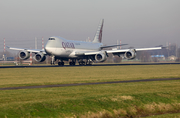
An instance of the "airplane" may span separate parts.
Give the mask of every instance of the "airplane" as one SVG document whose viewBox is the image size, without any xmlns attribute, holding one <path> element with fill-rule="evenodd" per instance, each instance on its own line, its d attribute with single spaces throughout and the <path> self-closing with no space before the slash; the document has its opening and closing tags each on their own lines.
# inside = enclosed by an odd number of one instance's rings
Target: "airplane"
<svg viewBox="0 0 180 118">
<path fill-rule="evenodd" d="M 75 65 L 77 61 L 80 65 L 92 65 L 92 62 L 102 62 L 106 61 L 107 58 L 109 53 L 111 53 L 114 55 L 118 55 L 119 57 L 123 54 L 125 58 L 129 59 L 133 59 L 136 57 L 136 53 L 137 51 L 150 50 L 155 50 L 162 49 L 162 47 L 141 48 L 127 49 L 107 50 L 106 49 L 106 48 L 119 46 L 128 45 L 126 44 L 105 46 L 103 46 L 102 39 L 102 35 L 104 19 L 102 19 L 99 25 L 93 41 L 91 42 L 68 40 L 64 38 L 56 36 L 53 36 L 49 38 L 43 50 L 35 49 L 27 49 L 21 48 L 7 47 L 12 50 L 18 50 L 20 51 L 18 55 L 20 59 L 25 60 L 29 58 L 30 56 L 30 52 L 35 53 L 34 59 L 38 62 L 42 62 L 46 60 L 46 55 L 48 55 L 52 57 L 51 65 L 54 65 L 56 60 L 58 60 L 58 64 L 59 66 L 63 66 L 64 65 L 64 61 L 69 61 L 69 65 Z"/>
</svg>

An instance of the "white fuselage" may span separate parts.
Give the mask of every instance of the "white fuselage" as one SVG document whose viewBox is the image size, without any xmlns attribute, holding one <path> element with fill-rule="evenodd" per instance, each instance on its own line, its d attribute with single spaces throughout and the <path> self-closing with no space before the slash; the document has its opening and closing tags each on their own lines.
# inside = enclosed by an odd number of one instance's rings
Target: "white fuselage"
<svg viewBox="0 0 180 118">
<path fill-rule="evenodd" d="M 61 58 L 77 58 L 76 52 L 87 52 L 98 51 L 102 49 L 100 47 L 104 44 L 100 43 L 96 43 L 80 41 L 68 40 L 61 37 L 50 37 L 45 47 L 45 50 L 47 54 Z"/>
</svg>

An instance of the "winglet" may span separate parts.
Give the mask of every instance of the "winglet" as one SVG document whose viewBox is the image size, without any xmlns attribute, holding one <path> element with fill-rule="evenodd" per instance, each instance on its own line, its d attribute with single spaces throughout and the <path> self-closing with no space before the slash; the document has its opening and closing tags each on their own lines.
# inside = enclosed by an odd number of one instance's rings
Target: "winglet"
<svg viewBox="0 0 180 118">
<path fill-rule="evenodd" d="M 104 19 L 101 20 L 99 25 L 95 36 L 93 41 L 91 42 L 97 43 L 101 43 L 102 39 L 102 35 L 103 27 Z"/>
</svg>

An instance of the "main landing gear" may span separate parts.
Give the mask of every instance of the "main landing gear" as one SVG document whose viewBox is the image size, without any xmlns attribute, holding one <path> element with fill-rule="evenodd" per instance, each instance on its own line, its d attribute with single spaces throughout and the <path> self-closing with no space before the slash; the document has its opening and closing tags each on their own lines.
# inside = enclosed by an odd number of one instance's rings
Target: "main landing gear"
<svg viewBox="0 0 180 118">
<path fill-rule="evenodd" d="M 81 61 L 80 59 L 78 63 L 80 64 L 78 65 L 85 65 L 85 60 L 84 62 L 81 58 Z"/>
<path fill-rule="evenodd" d="M 88 59 L 86 63 L 86 65 L 92 65 L 92 60 L 90 59 Z"/>
<path fill-rule="evenodd" d="M 60 66 L 64 66 L 64 64 L 63 60 L 59 60 L 58 65 Z M 69 63 L 69 65 L 75 65 L 76 61 L 77 60 L 71 60 Z"/>
<path fill-rule="evenodd" d="M 92 65 L 92 60 L 90 59 L 79 59 L 78 61 L 79 65 Z M 69 65 L 74 66 L 76 63 L 76 59 L 70 59 L 69 64 Z M 64 63 L 62 59 L 57 59 L 59 60 L 58 65 L 60 66 L 64 66 Z M 52 58 L 51 65 L 55 65 L 56 58 L 54 57 L 56 56 L 52 56 Z"/>
<path fill-rule="evenodd" d="M 90 59 L 86 59 L 86 61 L 83 61 L 83 59 L 81 59 L 77 62 L 79 62 L 79 65 L 92 65 L 92 60 Z"/>
<path fill-rule="evenodd" d="M 63 61 L 59 61 L 61 62 L 58 62 L 59 67 L 60 66 L 64 66 L 64 62 Z"/>
<path fill-rule="evenodd" d="M 76 64 L 76 60 L 71 60 L 69 63 L 69 65 L 75 65 Z"/>
</svg>

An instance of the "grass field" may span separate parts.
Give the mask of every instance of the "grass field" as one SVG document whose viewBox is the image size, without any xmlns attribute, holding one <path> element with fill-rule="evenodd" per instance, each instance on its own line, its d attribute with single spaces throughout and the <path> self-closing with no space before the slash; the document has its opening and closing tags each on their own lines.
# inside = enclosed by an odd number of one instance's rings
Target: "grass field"
<svg viewBox="0 0 180 118">
<path fill-rule="evenodd" d="M 174 80 L 172 81 L 166 81 L 146 82 L 132 83 L 110 84 L 98 85 L 78 86 L 70 87 L 50 88 L 32 89 L 12 90 L 0 91 L 0 118 L 26 118 L 53 117 L 57 118 L 62 117 L 98 118 L 131 117 L 149 116 L 154 117 L 153 115 L 161 116 L 161 114 L 166 114 L 165 116 L 179 117 L 179 114 L 173 114 L 176 113 L 180 113 L 180 80 Z M 125 80 L 147 79 L 154 78 L 180 78 L 180 65 L 144 65 L 142 66 L 125 66 L 87 67 L 82 67 L 36 68 L 7 69 L 0 69 L 0 87 L 9 87 L 33 85 L 64 84 L 65 83 L 76 83 L 95 82 Z"/>
<path fill-rule="evenodd" d="M 98 66 L 92 67 L 94 66 L 86 67 L 71 67 L 61 68 L 63 67 L 55 68 L 20 68 L 0 69 L 0 87 L 11 87 L 17 86 L 38 85 L 58 84 L 73 83 L 77 83 L 98 82 L 110 81 L 131 80 L 141 79 L 160 78 L 176 78 L 180 77 L 180 66 L 178 65 L 145 65 L 141 66 L 106 66 L 104 67 Z"/>
</svg>

